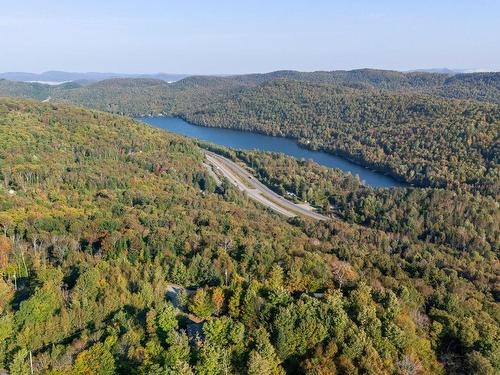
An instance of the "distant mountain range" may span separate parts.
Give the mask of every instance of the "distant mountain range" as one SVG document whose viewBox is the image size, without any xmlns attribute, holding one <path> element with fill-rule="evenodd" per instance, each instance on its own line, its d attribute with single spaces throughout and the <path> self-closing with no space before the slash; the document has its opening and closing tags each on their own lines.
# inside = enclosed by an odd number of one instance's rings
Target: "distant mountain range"
<svg viewBox="0 0 500 375">
<path fill-rule="evenodd" d="M 460 69 L 438 68 L 430 68 L 428 69 L 419 69 L 409 71 L 411 72 L 422 72 L 433 73 L 450 74 L 471 73 L 486 73 L 493 72 L 492 70 L 479 68 L 473 69 Z"/>
<path fill-rule="evenodd" d="M 277 71 L 268 73 L 226 76 L 190 76 L 180 79 L 180 75 L 157 74 L 162 78 L 150 78 L 146 76 L 132 77 L 123 77 L 104 79 L 104 74 L 71 76 L 59 74 L 17 76 L 32 82 L 24 82 L 0 78 L 0 96 L 14 96 L 27 97 L 44 100 L 50 97 L 55 101 L 59 100 L 116 113 L 123 113 L 131 115 L 172 112 L 179 102 L 196 106 L 202 102 L 212 102 L 219 93 L 226 97 L 238 94 L 241 90 L 254 89 L 259 90 L 258 86 L 274 80 L 290 80 L 343 87 L 364 92 L 379 91 L 383 90 L 398 95 L 405 93 L 419 93 L 451 99 L 469 99 L 493 103 L 500 103 L 500 73 L 459 73 L 449 74 L 422 72 L 404 72 L 370 69 L 360 69 L 348 71 L 329 71 L 303 72 L 287 70 Z M 63 83 L 58 85 L 49 85 L 47 81 Z M 175 79 L 174 83 L 167 83 Z"/>
<path fill-rule="evenodd" d="M 29 82 L 36 82 L 46 84 L 57 84 L 65 82 L 77 82 L 84 85 L 103 80 L 118 78 L 137 78 L 156 79 L 168 82 L 175 82 L 187 77 L 192 76 L 192 74 L 177 74 L 165 73 L 143 74 L 119 73 L 85 72 L 48 71 L 41 73 L 17 72 L 8 72 L 0 73 L 0 79 L 4 79 L 12 81 Z M 488 72 L 488 70 L 482 69 L 460 69 L 438 68 L 431 68 L 427 69 L 419 69 L 408 72 L 434 73 L 452 75 L 463 73 L 473 73 Z M 363 71 L 383 71 L 374 69 L 358 69 L 350 72 Z M 246 75 L 249 76 L 257 76 L 255 75 Z M 223 76 L 230 76 L 228 75 L 220 75 Z"/>
<path fill-rule="evenodd" d="M 89 81 L 94 82 L 114 78 L 150 78 L 157 79 L 169 82 L 177 81 L 188 76 L 187 74 L 171 74 L 167 73 L 145 74 L 131 74 L 111 73 L 89 72 L 84 73 L 57 71 L 49 71 L 41 73 L 11 72 L 0 73 L 0 79 L 5 79 L 15 81 L 31 82 L 56 83 L 74 81 Z"/>
</svg>

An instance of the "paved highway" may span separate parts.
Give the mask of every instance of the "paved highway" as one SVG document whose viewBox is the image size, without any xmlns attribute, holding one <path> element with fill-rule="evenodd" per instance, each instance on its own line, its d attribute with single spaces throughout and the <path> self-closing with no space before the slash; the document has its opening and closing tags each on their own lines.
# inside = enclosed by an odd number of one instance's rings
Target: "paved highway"
<svg viewBox="0 0 500 375">
<path fill-rule="evenodd" d="M 304 208 L 304 205 L 298 205 L 284 198 L 273 191 L 256 179 L 246 170 L 232 161 L 224 157 L 209 151 L 205 151 L 207 163 L 213 168 L 215 172 L 219 172 L 241 191 L 245 192 L 252 199 L 262 204 L 287 217 L 303 216 L 319 220 L 328 220 L 331 219 L 310 209 Z"/>
</svg>

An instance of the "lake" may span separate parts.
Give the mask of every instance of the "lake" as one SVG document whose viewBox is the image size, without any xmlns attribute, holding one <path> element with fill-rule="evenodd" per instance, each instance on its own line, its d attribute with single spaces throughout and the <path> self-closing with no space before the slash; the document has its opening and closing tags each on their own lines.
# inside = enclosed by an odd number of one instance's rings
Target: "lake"
<svg viewBox="0 0 500 375">
<path fill-rule="evenodd" d="M 381 187 L 385 188 L 396 187 L 404 187 L 409 185 L 398 181 L 389 176 L 368 169 L 351 162 L 339 156 L 334 155 L 321 151 L 315 151 L 306 149 L 299 146 L 293 139 L 278 137 L 243 131 L 228 129 L 204 127 L 191 124 L 179 118 L 159 117 L 143 117 L 138 120 L 159 128 L 175 133 L 220 145 L 237 149 L 248 150 L 257 150 L 283 153 L 301 159 L 310 159 L 321 165 L 333 168 L 337 168 L 358 176 L 363 183 L 372 187 Z"/>
</svg>

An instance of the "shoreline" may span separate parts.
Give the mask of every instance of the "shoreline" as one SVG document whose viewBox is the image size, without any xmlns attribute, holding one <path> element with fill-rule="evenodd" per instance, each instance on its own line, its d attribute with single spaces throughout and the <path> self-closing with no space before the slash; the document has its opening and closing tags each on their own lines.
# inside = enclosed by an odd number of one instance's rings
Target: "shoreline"
<svg viewBox="0 0 500 375">
<path fill-rule="evenodd" d="M 339 169 L 346 173 L 350 173 L 354 176 L 358 176 L 362 184 L 368 187 L 376 189 L 381 188 L 386 189 L 422 187 L 415 183 L 409 183 L 400 176 L 395 174 L 390 170 L 386 169 L 382 170 L 375 165 L 368 163 L 362 159 L 356 158 L 341 151 L 332 150 L 322 147 L 314 148 L 296 138 L 288 136 L 275 135 L 257 130 L 253 131 L 236 128 L 199 124 L 188 120 L 181 115 L 171 116 L 164 113 L 163 114 L 151 115 L 129 116 L 136 120 L 141 121 L 153 126 L 147 119 L 176 119 L 181 120 L 192 126 L 209 129 L 217 129 L 237 132 L 237 133 L 258 135 L 287 140 L 293 142 L 298 148 L 306 151 L 322 153 L 326 156 L 335 157 L 348 164 L 350 164 L 355 168 L 360 168 L 376 175 L 392 180 L 393 186 L 373 186 L 369 184 L 357 173 L 339 167 L 327 165 L 311 158 L 314 162 L 325 167 L 335 169 Z M 298 159 L 302 159 L 301 158 L 285 151 L 272 151 L 263 149 L 255 148 L 256 150 L 266 152 L 280 152 Z M 239 147 L 220 145 L 222 146 L 236 149 Z M 188 135 L 183 135 L 189 138 L 196 138 Z M 212 141 L 206 141 L 216 144 L 219 143 Z M 184 134 L 173 131 L 178 134 Z M 168 128 L 163 128 L 168 131 Z"/>
</svg>

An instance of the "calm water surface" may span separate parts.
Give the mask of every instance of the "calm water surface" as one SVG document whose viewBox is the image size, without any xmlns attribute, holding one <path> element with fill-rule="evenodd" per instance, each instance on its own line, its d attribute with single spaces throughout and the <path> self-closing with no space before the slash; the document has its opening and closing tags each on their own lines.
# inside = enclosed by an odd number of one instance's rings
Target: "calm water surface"
<svg viewBox="0 0 500 375">
<path fill-rule="evenodd" d="M 246 150 L 258 150 L 276 152 L 280 152 L 301 159 L 310 159 L 321 165 L 333 168 L 337 168 L 358 176 L 366 185 L 374 187 L 398 187 L 407 185 L 381 173 L 373 171 L 353 163 L 341 157 L 330 154 L 320 151 L 314 151 L 299 147 L 294 140 L 287 138 L 275 137 L 255 133 L 236 130 L 204 127 L 191 124 L 179 118 L 157 117 L 146 117 L 137 119 L 159 128 L 193 138 L 232 148 Z"/>
</svg>

